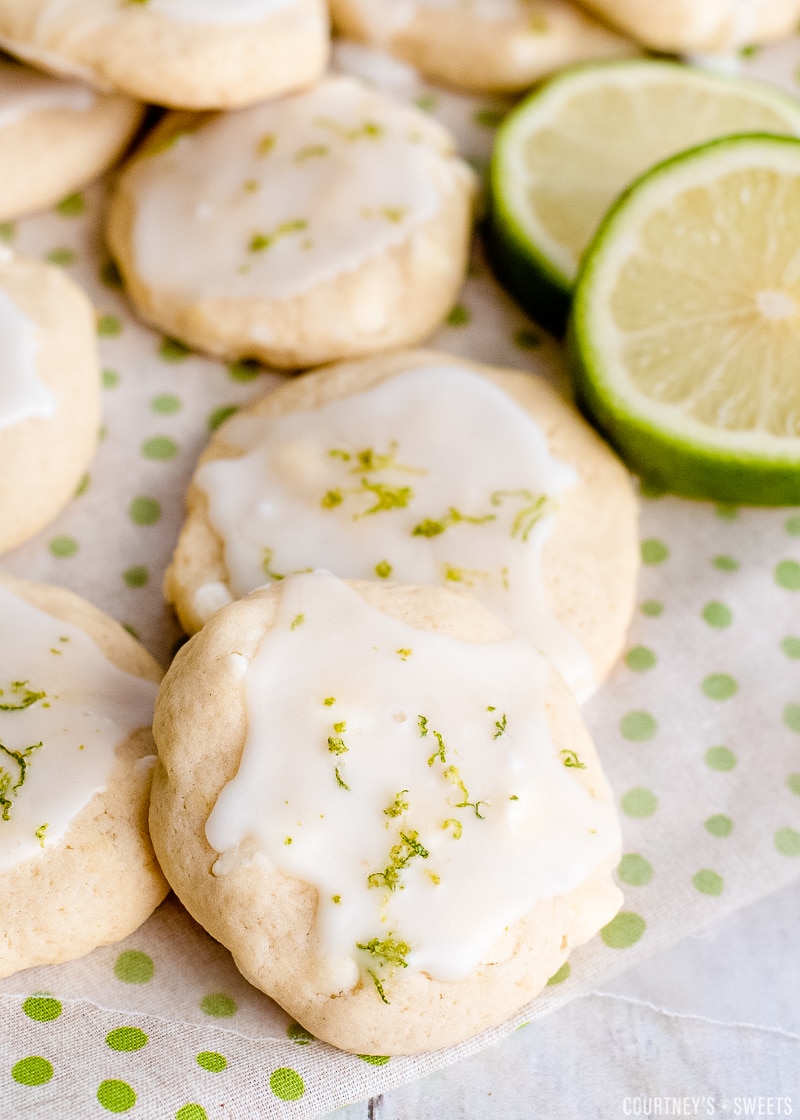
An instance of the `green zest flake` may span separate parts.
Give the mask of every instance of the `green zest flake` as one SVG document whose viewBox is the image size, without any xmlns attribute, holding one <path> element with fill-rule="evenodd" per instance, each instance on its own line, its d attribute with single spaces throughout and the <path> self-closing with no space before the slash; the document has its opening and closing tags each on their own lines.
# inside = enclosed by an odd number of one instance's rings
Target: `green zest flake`
<svg viewBox="0 0 800 1120">
<path fill-rule="evenodd" d="M 325 698 L 323 702 L 324 706 L 332 706 L 335 702 L 335 697 L 330 696 Z"/>
<path fill-rule="evenodd" d="M 335 119 L 324 117 L 317 117 L 313 122 L 316 126 L 328 129 L 344 140 L 352 142 L 361 139 L 379 139 L 383 134 L 384 130 L 382 126 L 372 121 L 366 121 L 361 125 L 350 129 Z"/>
<path fill-rule="evenodd" d="M 500 720 L 495 721 L 495 726 L 496 730 L 493 736 L 494 740 L 498 738 L 506 731 L 507 723 L 507 719 L 506 714 L 503 714 Z"/>
<path fill-rule="evenodd" d="M 529 535 L 536 523 L 552 509 L 552 503 L 546 494 L 535 495 L 531 490 L 523 488 L 518 490 L 508 491 L 495 491 L 491 496 L 492 505 L 498 507 L 508 498 L 522 501 L 523 505 L 516 515 L 512 524 L 511 533 L 512 537 L 527 541 Z"/>
<path fill-rule="evenodd" d="M 337 733 L 343 733 L 346 729 L 346 721 L 341 721 L 334 724 L 334 731 Z"/>
<path fill-rule="evenodd" d="M 441 828 L 447 830 L 448 828 L 452 829 L 453 838 L 458 840 L 462 837 L 463 827 L 462 822 L 453 818 L 449 818 L 442 822 Z"/>
<path fill-rule="evenodd" d="M 414 651 L 410 648 L 401 648 L 396 650 L 396 652 L 404 662 L 412 653 Z"/>
<path fill-rule="evenodd" d="M 510 795 L 509 798 L 510 801 L 518 801 L 519 797 L 516 795 Z"/>
<path fill-rule="evenodd" d="M 293 839 L 291 836 L 287 836 L 284 841 L 284 845 L 288 846 L 292 844 L 293 843 Z"/>
<path fill-rule="evenodd" d="M 429 858 L 430 852 L 417 840 L 418 832 L 410 832 L 407 834 L 401 832 L 401 838 L 416 855 L 422 858 Z"/>
<path fill-rule="evenodd" d="M 488 579 L 489 573 L 481 570 L 456 567 L 448 563 L 444 568 L 444 575 L 446 580 L 453 582 L 463 582 L 468 587 L 473 587 L 479 579 Z"/>
<path fill-rule="evenodd" d="M 444 772 L 444 777 L 461 791 L 462 795 L 462 800 L 454 805 L 457 808 L 465 808 L 470 807 L 474 809 L 476 817 L 480 819 L 485 819 L 484 815 L 480 812 L 480 806 L 488 803 L 481 801 L 473 802 L 469 800 L 469 794 L 464 782 L 457 767 L 451 764 Z"/>
<path fill-rule="evenodd" d="M 379 482 L 370 483 L 367 479 L 362 479 L 361 492 L 372 492 L 376 498 L 375 504 L 360 514 L 354 515 L 354 519 L 384 511 L 388 511 L 399 508 L 406 508 L 414 493 L 410 487 L 391 487 L 386 484 Z"/>
<path fill-rule="evenodd" d="M 376 564 L 374 571 L 377 576 L 382 579 L 387 579 L 390 577 L 392 570 L 392 566 L 387 561 L 383 560 Z"/>
<path fill-rule="evenodd" d="M 330 150 L 326 145 L 318 144 L 316 145 L 309 145 L 299 149 L 294 158 L 294 163 L 301 163 L 311 158 L 321 158 L 330 155 Z"/>
<path fill-rule="evenodd" d="M 303 613 L 299 613 L 292 621 L 290 629 L 293 630 L 297 629 L 305 620 L 305 616 Z"/>
<path fill-rule="evenodd" d="M 412 948 L 404 941 L 396 940 L 390 936 L 383 940 L 375 938 L 366 943 L 356 943 L 357 948 L 369 953 L 383 964 L 395 967 L 408 967 L 406 958 Z"/>
<path fill-rule="evenodd" d="M 429 851 L 418 841 L 418 832 L 412 830 L 407 833 L 401 833 L 401 842 L 394 845 L 390 849 L 388 862 L 382 871 L 370 873 L 367 878 L 368 887 L 381 887 L 393 892 L 399 887 L 402 871 L 406 868 L 413 858 L 418 857 L 425 859 L 429 857 Z"/>
<path fill-rule="evenodd" d="M 391 818 L 399 816 L 409 808 L 409 803 L 405 800 L 403 795 L 409 792 L 406 788 L 398 792 L 395 796 L 393 803 L 384 810 L 384 814 Z"/>
<path fill-rule="evenodd" d="M 14 774 L 0 763 L 0 808 L 2 812 L 0 816 L 2 820 L 8 821 L 13 807 L 13 798 L 23 786 L 26 778 L 28 760 L 33 752 L 42 747 L 42 742 L 28 746 L 22 751 L 13 751 L 6 747 L 0 741 L 0 751 L 17 764 L 18 770 L 15 781 L 12 785 Z"/>
<path fill-rule="evenodd" d="M 444 764 L 446 761 L 445 745 L 441 733 L 435 730 L 431 730 L 436 739 L 438 744 L 438 750 L 428 758 L 427 763 L 429 767 L 433 765 L 434 761 L 438 759 Z"/>
<path fill-rule="evenodd" d="M 329 736 L 327 740 L 329 752 L 339 755 L 347 753 L 349 749 L 345 744 L 342 738 L 337 736 Z"/>
<path fill-rule="evenodd" d="M 251 239 L 248 247 L 250 252 L 261 252 L 269 249 L 280 238 L 290 234 L 304 231 L 309 227 L 306 219 L 293 219 L 279 224 L 272 234 L 255 234 Z"/>
<path fill-rule="evenodd" d="M 565 749 L 560 752 L 564 760 L 564 766 L 566 767 L 582 769 L 586 769 L 586 765 L 580 759 L 574 750 Z"/>
<path fill-rule="evenodd" d="M 496 519 L 496 514 L 489 514 L 481 516 L 470 516 L 462 514 L 452 506 L 439 520 L 426 519 L 417 525 L 412 531 L 413 536 L 433 537 L 445 532 L 447 528 L 461 522 L 473 524 L 482 524 Z"/>
<path fill-rule="evenodd" d="M 390 1002 L 386 996 L 384 988 L 381 981 L 377 975 L 373 970 L 368 970 L 368 973 L 372 979 L 380 998 L 384 1004 L 388 1005 Z"/>
<path fill-rule="evenodd" d="M 286 575 L 275 572 L 272 568 L 272 563 L 274 554 L 274 550 L 270 548 L 264 548 L 263 550 L 261 567 L 264 574 L 269 578 L 275 581 L 280 581 L 284 579 Z M 295 628 L 293 623 L 292 628 Z"/>
<path fill-rule="evenodd" d="M 256 146 L 256 154 L 261 157 L 268 155 L 274 148 L 276 141 L 274 134 L 266 134 L 260 138 Z"/>
<path fill-rule="evenodd" d="M 41 848 L 45 848 L 45 835 L 48 828 L 48 822 L 45 822 L 35 830 L 35 835 L 39 842 Z"/>
<path fill-rule="evenodd" d="M 248 193 L 252 193 L 256 192 L 259 188 L 259 184 L 258 180 L 252 179 L 248 179 L 243 182 L 242 186 L 242 190 Z"/>
<path fill-rule="evenodd" d="M 338 905 L 341 904 L 341 895 L 337 894 L 332 896 L 331 895 L 331 900 L 333 903 Z"/>
<path fill-rule="evenodd" d="M 46 692 L 42 691 L 35 691 L 28 688 L 28 681 L 13 681 L 10 686 L 10 690 L 15 697 L 19 697 L 18 701 L 10 702 L 0 702 L 0 711 L 14 711 L 23 710 L 46 697 Z M 0 689 L 0 697 L 5 695 L 4 690 Z"/>
<path fill-rule="evenodd" d="M 417 468 L 397 462 L 398 441 L 391 440 L 389 446 L 389 451 L 385 453 L 379 452 L 372 448 L 368 448 L 353 452 L 338 448 L 331 449 L 328 453 L 330 457 L 339 459 L 344 462 L 352 462 L 351 473 L 368 473 L 385 470 L 394 470 L 423 475 L 429 473 L 423 468 Z"/>
<path fill-rule="evenodd" d="M 320 504 L 323 509 L 332 509 L 343 503 L 343 496 L 341 490 L 328 490 L 321 500 Z"/>
<path fill-rule="evenodd" d="M 441 877 L 433 871 L 426 869 L 425 874 L 426 872 L 427 877 L 432 881 L 434 885 L 440 885 L 441 881 Z"/>
<path fill-rule="evenodd" d="M 420 735 L 423 737 L 428 734 L 428 718 L 422 715 L 418 715 L 418 724 L 420 731 Z"/>
<path fill-rule="evenodd" d="M 345 782 L 340 773 L 338 766 L 335 770 L 335 776 L 337 783 L 339 787 L 349 791 L 350 789 L 349 785 Z"/>
</svg>

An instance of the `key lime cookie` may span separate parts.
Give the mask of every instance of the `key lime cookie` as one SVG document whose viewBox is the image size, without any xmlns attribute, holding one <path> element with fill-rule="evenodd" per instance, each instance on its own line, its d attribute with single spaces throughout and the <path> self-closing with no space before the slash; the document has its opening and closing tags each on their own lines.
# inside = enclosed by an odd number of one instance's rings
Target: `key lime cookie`
<svg viewBox="0 0 800 1120">
<path fill-rule="evenodd" d="M 330 77 L 307 92 L 213 119 L 171 115 L 122 174 L 109 211 L 108 238 L 134 302 L 144 319 L 194 347 L 228 359 L 254 357 L 281 368 L 295 368 L 409 344 L 431 333 L 451 308 L 465 275 L 476 181 L 468 166 L 456 157 L 452 136 L 428 116 L 346 77 Z"/>
<path fill-rule="evenodd" d="M 668 53 L 727 53 L 749 45 L 782 38 L 793 33 L 800 17 L 800 0 L 702 0 L 660 0 L 656 3 L 644 3 L 640 0 L 580 0 L 581 5 L 649 48 Z"/>
<path fill-rule="evenodd" d="M 590 59 L 627 56 L 638 52 L 638 47 L 565 0 L 330 0 L 335 29 L 349 38 L 383 49 L 411 64 L 430 80 L 474 91 L 524 91 L 537 81 L 566 65 Z"/>
<path fill-rule="evenodd" d="M 0 554 L 18 546 L 50 522 L 71 499 L 95 451 L 100 417 L 100 373 L 97 353 L 95 313 L 84 293 L 57 267 L 19 257 L 5 247 L 0 248 L 0 335 L 3 349 L 0 412 Z"/>
<path fill-rule="evenodd" d="M 117 90 L 143 101 L 180 108 L 207 109 L 239 107 L 301 88 L 316 81 L 325 69 L 329 51 L 328 13 L 324 0 L 24 0 L 0 0 L 0 47 L 42 69 L 78 78 L 105 91 Z"/>
<path fill-rule="evenodd" d="M 313 1035 L 356 1054 L 416 1053 L 457 1042 L 511 1016 L 540 990 L 572 951 L 612 919 L 622 899 L 611 877 L 621 842 L 612 797 L 573 699 L 544 657 L 523 637 L 514 637 L 466 592 L 374 582 L 347 584 L 326 573 L 295 575 L 222 610 L 179 652 L 159 695 L 154 726 L 158 756 L 150 819 L 154 845 L 169 882 L 194 917 L 230 950 L 243 975 L 283 1006 Z"/>
<path fill-rule="evenodd" d="M 513 629 L 524 632 L 545 651 L 576 692 L 585 697 L 606 675 L 621 650 L 632 609 L 638 556 L 635 502 L 626 472 L 601 440 L 551 388 L 530 374 L 481 366 L 443 353 L 412 351 L 318 370 L 293 379 L 233 417 L 214 435 L 188 493 L 188 514 L 164 588 L 187 631 L 199 630 L 216 608 L 262 584 L 310 569 L 325 568 L 344 578 L 390 580 L 467 588 Z"/>
<path fill-rule="evenodd" d="M 147 818 L 154 750 L 150 726 L 160 670 L 148 653 L 110 617 L 63 589 L 2 577 L 0 581 L 0 622 L 4 639 L 0 647 L 0 884 L 4 906 L 0 918 L 0 977 L 28 967 L 75 959 L 97 946 L 122 939 L 139 926 L 166 895 L 167 888 L 149 841 Z"/>
<path fill-rule="evenodd" d="M 52 205 L 102 174 L 125 150 L 142 120 L 143 107 L 127 97 L 101 94 L 77 82 L 57 79 L 0 56 L 0 165 L 4 169 L 0 181 L 0 221 L 14 219 Z"/>
</svg>

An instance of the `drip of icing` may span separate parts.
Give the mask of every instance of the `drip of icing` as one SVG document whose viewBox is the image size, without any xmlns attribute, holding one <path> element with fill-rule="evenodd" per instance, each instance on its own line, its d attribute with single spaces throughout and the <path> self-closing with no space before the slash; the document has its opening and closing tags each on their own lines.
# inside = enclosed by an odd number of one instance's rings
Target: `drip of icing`
<svg viewBox="0 0 800 1120">
<path fill-rule="evenodd" d="M 415 629 L 368 606 L 353 590 L 327 574 L 294 576 L 284 583 L 275 624 L 263 639 L 244 679 L 248 732 L 238 773 L 222 790 L 205 826 L 210 845 L 221 855 L 214 872 L 223 875 L 243 859 L 264 857 L 282 872 L 313 885 L 318 891 L 316 930 L 322 955 L 343 975 L 342 962 L 354 959 L 391 993 L 391 961 L 383 960 L 376 943 L 404 943 L 407 968 L 452 981 L 470 974 L 510 926 L 541 899 L 563 895 L 581 884 L 602 861 L 613 859 L 619 845 L 618 824 L 603 783 L 590 793 L 579 780 L 582 759 L 554 747 L 544 707 L 548 664 L 524 638 L 474 643 Z"/>
<path fill-rule="evenodd" d="M 60 81 L 16 64 L 2 61 L 0 65 L 0 128 L 14 124 L 33 114 L 49 110 L 68 110 L 78 112 L 88 111 L 95 104 L 95 94 L 84 86 L 74 82 Z"/>
<path fill-rule="evenodd" d="M 465 586 L 513 630 L 521 631 L 547 653 L 576 692 L 586 697 L 595 684 L 588 656 L 547 607 L 541 573 L 541 551 L 551 531 L 561 495 L 577 480 L 575 470 L 551 457 L 544 434 L 528 414 L 486 378 L 454 365 L 415 368 L 369 389 L 319 407 L 272 418 L 233 417 L 224 430 L 226 441 L 246 453 L 238 458 L 211 461 L 200 468 L 196 481 L 209 499 L 209 519 L 223 541 L 231 588 L 238 597 L 270 579 L 322 566 L 345 578 L 392 578 L 402 582 Z"/>
<path fill-rule="evenodd" d="M 95 794 L 105 788 L 116 763 L 115 749 L 134 730 L 151 724 L 157 684 L 122 671 L 108 661 L 85 631 L 41 611 L 5 588 L 0 586 L 0 614 L 4 634 L 9 636 L 0 653 L 0 793 L 0 870 L 7 870 L 39 855 L 66 834 L 72 822 Z"/>
<path fill-rule="evenodd" d="M 51 418 L 57 410 L 56 400 L 50 389 L 40 380 L 36 368 L 40 329 L 34 321 L 21 311 L 6 293 L 0 288 L 0 336 L 3 340 L 3 374 L 0 380 L 0 430 L 34 417 Z"/>
<path fill-rule="evenodd" d="M 413 230 L 436 214 L 446 184 L 440 155 L 430 147 L 410 110 L 346 77 L 329 78 L 309 91 L 215 118 L 196 132 L 183 134 L 165 151 L 137 161 L 128 179 L 137 202 L 133 242 L 137 271 L 146 282 L 194 297 L 243 297 L 290 298 L 345 273 L 405 242 Z M 179 246 L 179 251 L 165 253 L 165 245 Z"/>
</svg>

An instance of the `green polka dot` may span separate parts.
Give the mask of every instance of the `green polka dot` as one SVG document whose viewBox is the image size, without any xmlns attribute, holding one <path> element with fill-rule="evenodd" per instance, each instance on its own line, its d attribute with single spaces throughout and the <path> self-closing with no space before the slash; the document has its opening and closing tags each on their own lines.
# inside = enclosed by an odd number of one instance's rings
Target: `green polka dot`
<svg viewBox="0 0 800 1120">
<path fill-rule="evenodd" d="M 796 703 L 790 703 L 784 707 L 782 718 L 786 727 L 796 733 L 800 733 L 800 704 Z"/>
<path fill-rule="evenodd" d="M 778 585 L 787 590 L 795 591 L 800 589 L 800 563 L 789 559 L 778 564 L 775 570 L 775 579 Z"/>
<path fill-rule="evenodd" d="M 123 579 L 127 586 L 131 588 L 143 588 L 149 583 L 149 572 L 146 566 L 140 565 L 129 567 L 123 574 Z"/>
<path fill-rule="evenodd" d="M 275 1096 L 284 1101 L 292 1101 L 300 1099 L 304 1095 L 305 1089 L 302 1077 L 295 1071 L 287 1067 L 282 1067 L 273 1071 L 269 1079 L 270 1088 Z"/>
<path fill-rule="evenodd" d="M 787 657 L 794 659 L 800 659 L 800 638 L 790 636 L 783 639 L 781 643 L 782 650 Z"/>
<path fill-rule="evenodd" d="M 76 217 L 82 215 L 85 211 L 86 207 L 84 197 L 79 193 L 73 193 L 61 200 L 56 206 L 56 210 L 62 217 Z"/>
<path fill-rule="evenodd" d="M 227 1059 L 221 1054 L 217 1052 L 207 1051 L 203 1051 L 198 1054 L 196 1060 L 198 1065 L 207 1072 L 219 1073 L 227 1069 Z"/>
<path fill-rule="evenodd" d="M 736 506 L 722 503 L 716 506 L 715 512 L 717 517 L 722 520 L 733 521 L 738 518 L 738 510 Z"/>
<path fill-rule="evenodd" d="M 718 555 L 713 560 L 714 567 L 721 571 L 730 572 L 736 572 L 739 568 L 739 562 L 734 558 L 727 555 Z"/>
<path fill-rule="evenodd" d="M 711 769 L 717 771 L 729 771 L 734 769 L 737 763 L 736 755 L 728 748 L 724 746 L 715 746 L 708 749 L 705 754 L 704 759 L 707 766 Z"/>
<path fill-rule="evenodd" d="M 46 254 L 46 261 L 59 266 L 68 266 L 74 263 L 75 259 L 75 253 L 72 249 L 65 247 L 59 247 L 52 250 Z"/>
<path fill-rule="evenodd" d="M 152 410 L 160 414 L 168 415 L 176 413 L 182 409 L 182 402 L 179 397 L 173 394 L 163 394 L 152 399 L 151 404 Z"/>
<path fill-rule="evenodd" d="M 125 950 L 117 956 L 114 967 L 114 971 L 117 978 L 125 983 L 142 984 L 150 981 L 154 974 L 154 964 L 152 958 L 144 952 L 133 950 Z"/>
<path fill-rule="evenodd" d="M 159 521 L 162 512 L 160 504 L 157 500 L 145 497 L 139 497 L 133 500 L 129 508 L 129 514 L 132 521 L 137 524 L 143 526 L 147 526 L 152 525 Z"/>
<path fill-rule="evenodd" d="M 179 362 L 183 360 L 192 353 L 191 349 L 179 340 L 165 336 L 160 345 L 158 353 L 163 360 L 169 362 Z"/>
<path fill-rule="evenodd" d="M 109 258 L 102 262 L 99 271 L 100 281 L 107 287 L 114 289 L 120 289 L 123 285 L 122 277 L 114 260 Z"/>
<path fill-rule="evenodd" d="M 38 1022 L 50 1022 L 58 1018 L 62 1012 L 62 1005 L 60 1001 L 52 997 L 41 995 L 36 995 L 26 999 L 23 1004 L 23 1012 L 31 1019 Z"/>
<path fill-rule="evenodd" d="M 791 857 L 800 857 L 800 832 L 788 827 L 779 830 L 775 833 L 774 840 L 774 844 L 777 851 L 782 854 Z"/>
<path fill-rule="evenodd" d="M 800 796 L 800 773 L 792 773 L 787 777 L 786 784 L 788 789 L 795 795 Z"/>
<path fill-rule="evenodd" d="M 179 1108 L 175 1115 L 175 1120 L 208 1120 L 207 1114 L 205 1110 L 201 1105 L 194 1103 L 189 1103 Z"/>
<path fill-rule="evenodd" d="M 516 346 L 523 350 L 529 350 L 538 349 L 542 343 L 542 339 L 540 334 L 528 327 L 522 327 L 517 330 L 513 336 L 513 340 Z"/>
<path fill-rule="evenodd" d="M 716 872 L 709 869 L 703 869 L 695 874 L 692 879 L 693 885 L 698 892 L 714 897 L 718 897 L 722 894 L 724 887 L 723 878 Z"/>
<path fill-rule="evenodd" d="M 506 110 L 493 107 L 483 107 L 476 110 L 473 115 L 473 119 L 476 125 L 486 128 L 492 129 L 498 127 L 506 115 Z"/>
<path fill-rule="evenodd" d="M 43 1085 L 50 1081 L 53 1075 L 53 1065 L 46 1059 L 39 1056 L 31 1056 L 20 1060 L 13 1065 L 11 1072 L 12 1079 L 19 1084 L 33 1087 Z"/>
<path fill-rule="evenodd" d="M 738 686 L 734 678 L 727 674 L 718 673 L 708 675 L 702 682 L 701 687 L 704 694 L 710 699 L 717 701 L 727 700 L 737 692 Z"/>
<path fill-rule="evenodd" d="M 110 369 L 104 369 L 102 372 L 102 384 L 104 388 L 109 389 L 116 388 L 120 382 L 120 375 L 116 370 Z"/>
<path fill-rule="evenodd" d="M 235 414 L 238 410 L 238 406 L 231 405 L 221 406 L 212 411 L 208 418 L 207 424 L 210 431 L 214 432 L 231 416 Z"/>
<path fill-rule="evenodd" d="M 100 316 L 97 321 L 97 332 L 100 337 L 114 337 L 118 336 L 122 333 L 123 327 L 121 320 L 117 317 L 109 314 L 105 314 Z"/>
<path fill-rule="evenodd" d="M 658 804 L 657 798 L 653 792 L 643 787 L 636 787 L 624 794 L 621 800 L 621 809 L 627 816 L 638 819 L 648 818 L 656 812 Z"/>
<path fill-rule="evenodd" d="M 788 518 L 785 524 L 785 528 L 788 534 L 794 536 L 800 536 L 800 516 L 795 515 L 789 518 Z"/>
<path fill-rule="evenodd" d="M 555 986 L 560 984 L 567 980 L 571 973 L 571 967 L 569 961 L 566 961 L 547 981 L 547 986 Z"/>
<path fill-rule="evenodd" d="M 703 619 L 711 626 L 717 628 L 726 628 L 732 623 L 732 612 L 727 606 L 720 602 L 716 601 L 712 601 L 707 603 L 702 612 Z"/>
<path fill-rule="evenodd" d="M 641 613 L 648 617 L 659 617 L 663 612 L 664 608 L 662 603 L 656 600 L 647 600 L 641 604 Z"/>
<path fill-rule="evenodd" d="M 0 222 L 0 241 L 8 242 L 13 241 L 16 235 L 16 226 L 14 222 L 7 221 L 5 222 Z"/>
<path fill-rule="evenodd" d="M 640 742 L 647 741 L 654 737 L 658 729 L 657 721 L 651 714 L 645 711 L 631 711 L 624 715 L 620 724 L 622 736 L 630 741 Z"/>
<path fill-rule="evenodd" d="M 59 536 L 51 540 L 49 544 L 49 548 L 52 555 L 59 558 L 67 558 L 71 557 L 77 553 L 79 547 L 77 541 L 70 537 L 66 536 Z"/>
<path fill-rule="evenodd" d="M 667 492 L 663 485 L 654 479 L 640 479 L 639 484 L 639 488 L 640 496 L 645 499 L 654 501 L 663 498 Z"/>
<path fill-rule="evenodd" d="M 638 672 L 649 670 L 655 666 L 657 659 L 653 651 L 644 646 L 636 646 L 629 650 L 625 656 L 626 665 L 632 670 Z"/>
<path fill-rule="evenodd" d="M 471 315 L 468 309 L 462 304 L 456 304 L 449 313 L 446 319 L 446 323 L 451 326 L 458 327 L 467 325 L 470 321 Z"/>
<path fill-rule="evenodd" d="M 123 1081 L 111 1079 L 101 1082 L 97 1090 L 97 1098 L 102 1107 L 113 1113 L 121 1113 L 130 1110 L 136 1102 L 136 1094 L 130 1085 Z"/>
<path fill-rule="evenodd" d="M 704 823 L 706 830 L 712 835 L 716 837 L 723 838 L 729 836 L 733 829 L 734 825 L 732 820 L 727 816 L 723 814 L 717 814 L 708 818 Z"/>
<path fill-rule="evenodd" d="M 622 911 L 600 931 L 600 935 L 607 946 L 616 949 L 630 947 L 641 939 L 646 929 L 646 922 L 640 915 L 629 911 Z"/>
<path fill-rule="evenodd" d="M 649 861 L 639 854 L 633 853 L 623 855 L 618 868 L 618 875 L 624 883 L 634 886 L 643 886 L 651 881 L 653 874 L 653 868 Z"/>
<path fill-rule="evenodd" d="M 156 436 L 150 438 L 143 443 L 141 449 L 142 453 L 146 458 L 163 461 L 173 459 L 178 452 L 178 447 L 174 440 L 165 436 Z"/>
<path fill-rule="evenodd" d="M 390 1060 L 389 1056 L 375 1055 L 366 1055 L 362 1054 L 357 1056 L 365 1062 L 373 1066 L 379 1067 L 388 1064 Z"/>
<path fill-rule="evenodd" d="M 669 551 L 666 545 L 659 539 L 651 538 L 642 542 L 641 547 L 641 554 L 643 563 L 650 565 L 656 565 L 665 561 L 669 555 Z"/>
<path fill-rule="evenodd" d="M 298 1023 L 295 1022 L 288 1025 L 287 1030 L 287 1037 L 298 1045 L 308 1045 L 314 1040 L 314 1036 Z"/>
<path fill-rule="evenodd" d="M 232 379 L 241 382 L 247 382 L 257 378 L 264 368 L 261 365 L 253 360 L 246 359 L 231 363 L 228 367 L 228 373 Z"/>
<path fill-rule="evenodd" d="M 134 1052 L 143 1048 L 148 1042 L 148 1035 L 138 1028 L 126 1026 L 111 1031 L 106 1037 L 106 1044 L 113 1050 L 120 1052 Z"/>
<path fill-rule="evenodd" d="M 237 1010 L 237 1006 L 235 1000 L 224 993 L 215 993 L 205 996 L 201 1001 L 200 1006 L 202 1011 L 209 1016 L 220 1018 L 225 1018 L 233 1016 Z"/>
</svg>

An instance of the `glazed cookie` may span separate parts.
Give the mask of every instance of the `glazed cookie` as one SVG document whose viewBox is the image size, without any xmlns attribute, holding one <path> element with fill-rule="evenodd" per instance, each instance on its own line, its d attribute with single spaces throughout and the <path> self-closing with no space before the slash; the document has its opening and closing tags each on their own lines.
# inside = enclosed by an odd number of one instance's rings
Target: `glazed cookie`
<svg viewBox="0 0 800 1120">
<path fill-rule="evenodd" d="M 100 417 L 100 373 L 97 353 L 95 313 L 84 293 L 59 268 L 17 256 L 7 248 L 0 248 L 0 333 L 3 339 L 3 375 L 0 379 L 0 458 L 4 467 L 0 473 L 0 554 L 18 545 L 47 525 L 72 497 L 94 453 Z"/>
<path fill-rule="evenodd" d="M 159 756 L 154 777 L 150 823 L 155 848 L 170 883 L 193 916 L 231 951 L 242 975 L 277 1001 L 312 1034 L 341 1048 L 361 1054 L 412 1054 L 457 1042 L 509 1017 L 536 994 L 570 954 L 612 918 L 622 898 L 611 877 L 621 842 L 612 797 L 573 699 L 545 659 L 524 637 L 513 637 L 466 592 L 374 582 L 346 584 L 330 574 L 295 575 L 222 610 L 179 653 L 158 697 L 154 730 Z"/>
<path fill-rule="evenodd" d="M 325 69 L 329 51 L 328 13 L 324 0 L 24 0 L 0 0 L 0 46 L 42 69 L 73 76 L 105 90 L 118 90 L 140 100 L 179 108 L 206 109 L 239 107 L 301 88 L 316 81 Z"/>
<path fill-rule="evenodd" d="M 649 48 L 670 53 L 720 53 L 729 52 L 745 46 L 785 37 L 794 31 L 800 16 L 800 0 L 702 0 L 661 0 L 657 3 L 643 3 L 639 0 L 578 0 L 582 5 Z"/>
<path fill-rule="evenodd" d="M 324 567 L 342 577 L 467 586 L 491 611 L 542 647 L 576 692 L 585 697 L 605 677 L 622 647 L 633 604 L 638 556 L 635 498 L 626 472 L 604 443 L 550 387 L 530 374 L 481 366 L 443 353 L 412 351 L 315 371 L 293 379 L 228 421 L 211 440 L 188 494 L 188 516 L 165 581 L 165 591 L 187 631 L 197 630 L 218 606 L 264 583 L 298 571 Z"/>
<path fill-rule="evenodd" d="M 149 841 L 147 818 L 154 749 L 150 727 L 160 669 L 145 650 L 112 619 L 66 590 L 2 577 L 0 581 L 0 617 L 4 639 L 0 651 L 0 885 L 4 902 L 0 919 L 0 977 L 36 965 L 58 963 L 79 957 L 95 947 L 122 939 L 140 926 L 168 891 Z"/>
<path fill-rule="evenodd" d="M 452 137 L 430 117 L 346 77 L 330 77 L 310 91 L 209 120 L 176 115 L 168 118 L 122 175 L 110 208 L 108 238 L 134 302 L 144 319 L 189 344 L 224 358 L 255 357 L 278 367 L 295 368 L 417 342 L 437 326 L 452 306 L 465 274 L 476 180 L 468 166 L 455 156 Z"/>
<path fill-rule="evenodd" d="M 0 56 L 0 165 L 3 171 L 0 181 L 0 221 L 13 219 L 49 206 L 82 187 L 105 171 L 125 150 L 142 120 L 144 107 L 126 97 L 100 94 L 76 82 L 56 79 Z"/>
<path fill-rule="evenodd" d="M 330 0 L 335 29 L 343 35 L 386 50 L 414 66 L 428 79 L 475 91 L 522 91 L 560 67 L 588 59 L 624 57 L 639 52 L 635 45 L 564 0 Z"/>
</svg>

